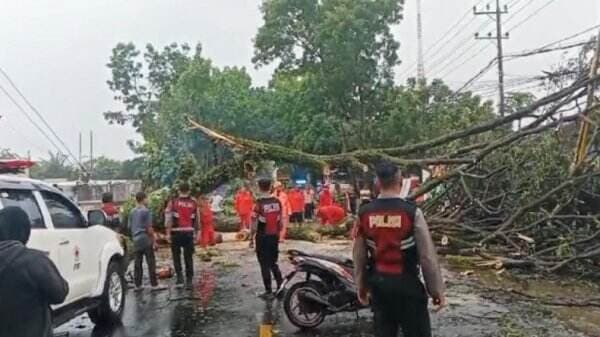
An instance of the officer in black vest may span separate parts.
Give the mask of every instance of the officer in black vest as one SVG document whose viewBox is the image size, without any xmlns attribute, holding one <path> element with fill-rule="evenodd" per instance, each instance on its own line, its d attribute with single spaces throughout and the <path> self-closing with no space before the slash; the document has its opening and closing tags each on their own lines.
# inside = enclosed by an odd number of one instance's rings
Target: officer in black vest
<svg viewBox="0 0 600 337">
<path fill-rule="evenodd" d="M 256 235 L 250 238 L 255 241 L 257 258 L 259 263 L 265 288 L 265 292 L 259 296 L 265 299 L 273 299 L 272 282 L 271 274 L 275 279 L 278 290 L 281 285 L 283 280 L 278 264 L 277 265 L 279 250 L 279 238 L 282 227 L 282 206 L 279 200 L 270 194 L 271 184 L 271 180 L 267 178 L 262 178 L 258 180 L 259 193 L 257 196 L 255 205 L 256 227 Z"/>
<path fill-rule="evenodd" d="M 364 304 L 371 302 L 374 314 L 375 333 L 376 337 L 396 337 L 401 328 L 404 337 L 431 337 L 431 329 L 428 308 L 428 294 L 432 297 L 436 311 L 446 306 L 445 290 L 435 249 L 428 227 L 421 210 L 413 203 L 400 198 L 402 178 L 398 167 L 388 162 L 377 165 L 376 172 L 380 193 L 378 198 L 360 208 L 353 253 L 355 264 L 355 278 L 357 283 L 359 300 Z M 420 265 L 426 284 L 426 289 L 418 278 Z"/>
</svg>

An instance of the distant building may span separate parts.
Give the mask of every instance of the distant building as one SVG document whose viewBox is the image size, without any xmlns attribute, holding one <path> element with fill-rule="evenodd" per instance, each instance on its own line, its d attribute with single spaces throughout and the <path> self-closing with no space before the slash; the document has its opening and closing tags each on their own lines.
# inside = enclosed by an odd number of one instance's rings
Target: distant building
<svg viewBox="0 0 600 337">
<path fill-rule="evenodd" d="M 86 183 L 79 181 L 70 181 L 66 179 L 45 179 L 44 181 L 63 191 L 68 196 L 78 203 L 84 210 L 96 208 L 100 205 L 103 193 L 110 192 L 113 194 L 113 199 L 115 203 L 122 203 L 128 200 L 138 192 L 142 190 L 142 180 L 93 180 Z"/>
</svg>

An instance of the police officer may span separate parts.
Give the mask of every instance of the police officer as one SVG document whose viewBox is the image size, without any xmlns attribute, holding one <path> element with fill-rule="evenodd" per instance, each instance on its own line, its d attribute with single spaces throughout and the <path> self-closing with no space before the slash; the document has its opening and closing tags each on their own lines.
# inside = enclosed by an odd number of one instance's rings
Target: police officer
<svg viewBox="0 0 600 337">
<path fill-rule="evenodd" d="M 179 196 L 169 202 L 165 213 L 167 218 L 167 239 L 171 244 L 172 256 L 177 278 L 176 283 L 177 288 L 183 286 L 183 277 L 181 259 L 181 251 L 183 250 L 187 286 L 191 286 L 194 272 L 193 262 L 194 244 L 194 232 L 197 228 L 197 218 L 198 208 L 196 200 L 191 197 L 190 187 L 188 183 L 184 182 L 179 187 Z"/>
<path fill-rule="evenodd" d="M 257 257 L 260 267 L 265 290 L 261 297 L 268 299 L 273 297 L 271 273 L 275 279 L 278 290 L 283 280 L 279 267 L 277 263 L 279 250 L 279 237 L 283 227 L 282 210 L 282 205 L 280 201 L 269 193 L 271 188 L 271 180 L 267 178 L 262 178 L 258 180 L 259 193 L 257 197 L 255 206 L 256 222 L 256 234 L 254 237 Z"/>
<path fill-rule="evenodd" d="M 355 277 L 358 288 L 358 295 L 360 302 L 366 305 L 370 300 L 374 314 L 375 336 L 380 337 L 396 337 L 401 328 L 404 337 L 431 337 L 431 328 L 428 308 L 428 294 L 432 297 L 436 311 L 446 306 L 445 290 L 435 249 L 422 211 L 413 203 L 400 198 L 402 177 L 398 168 L 391 163 L 386 162 L 377 165 L 376 172 L 380 193 L 378 198 L 360 208 L 353 253 L 355 264 Z M 419 266 L 421 267 L 426 285 L 426 289 L 419 279 Z"/>
</svg>

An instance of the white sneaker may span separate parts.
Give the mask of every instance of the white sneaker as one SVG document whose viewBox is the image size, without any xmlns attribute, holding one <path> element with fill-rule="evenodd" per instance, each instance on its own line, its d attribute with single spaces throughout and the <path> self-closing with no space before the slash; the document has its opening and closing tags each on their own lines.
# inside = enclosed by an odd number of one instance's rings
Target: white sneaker
<svg viewBox="0 0 600 337">
<path fill-rule="evenodd" d="M 143 286 L 138 286 L 140 287 L 135 287 L 134 290 L 136 292 L 141 292 L 146 288 Z"/>
</svg>

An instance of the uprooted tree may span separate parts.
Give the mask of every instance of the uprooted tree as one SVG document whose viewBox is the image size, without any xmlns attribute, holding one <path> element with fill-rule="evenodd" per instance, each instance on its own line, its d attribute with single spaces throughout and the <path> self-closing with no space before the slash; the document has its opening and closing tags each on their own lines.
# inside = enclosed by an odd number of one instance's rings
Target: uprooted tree
<svg viewBox="0 0 600 337">
<path fill-rule="evenodd" d="M 461 130 L 413 144 L 397 147 L 362 149 L 330 155 L 314 154 L 283 146 L 239 137 L 215 130 L 189 118 L 190 128 L 200 132 L 213 143 L 232 150 L 232 159 L 192 177 L 193 186 L 198 190 L 206 192 L 229 179 L 246 174 L 258 160 L 274 160 L 281 163 L 294 163 L 319 169 L 325 166 L 344 167 L 360 172 L 368 171 L 377 161 L 388 160 L 401 166 L 416 165 L 424 168 L 435 166 L 444 172 L 426 182 L 412 197 L 431 192 L 432 196 L 423 206 L 436 239 L 444 249 L 464 254 L 476 254 L 490 260 L 498 267 L 514 267 L 531 268 L 551 272 L 562 270 L 596 272 L 600 269 L 600 176 L 598 124 L 600 120 L 600 111 L 595 95 L 600 76 L 598 72 L 598 47 L 590 67 L 577 72 L 581 74 L 567 86 L 507 116 L 482 122 Z M 527 119 L 526 125 L 516 130 L 512 129 L 513 122 Z"/>
</svg>

